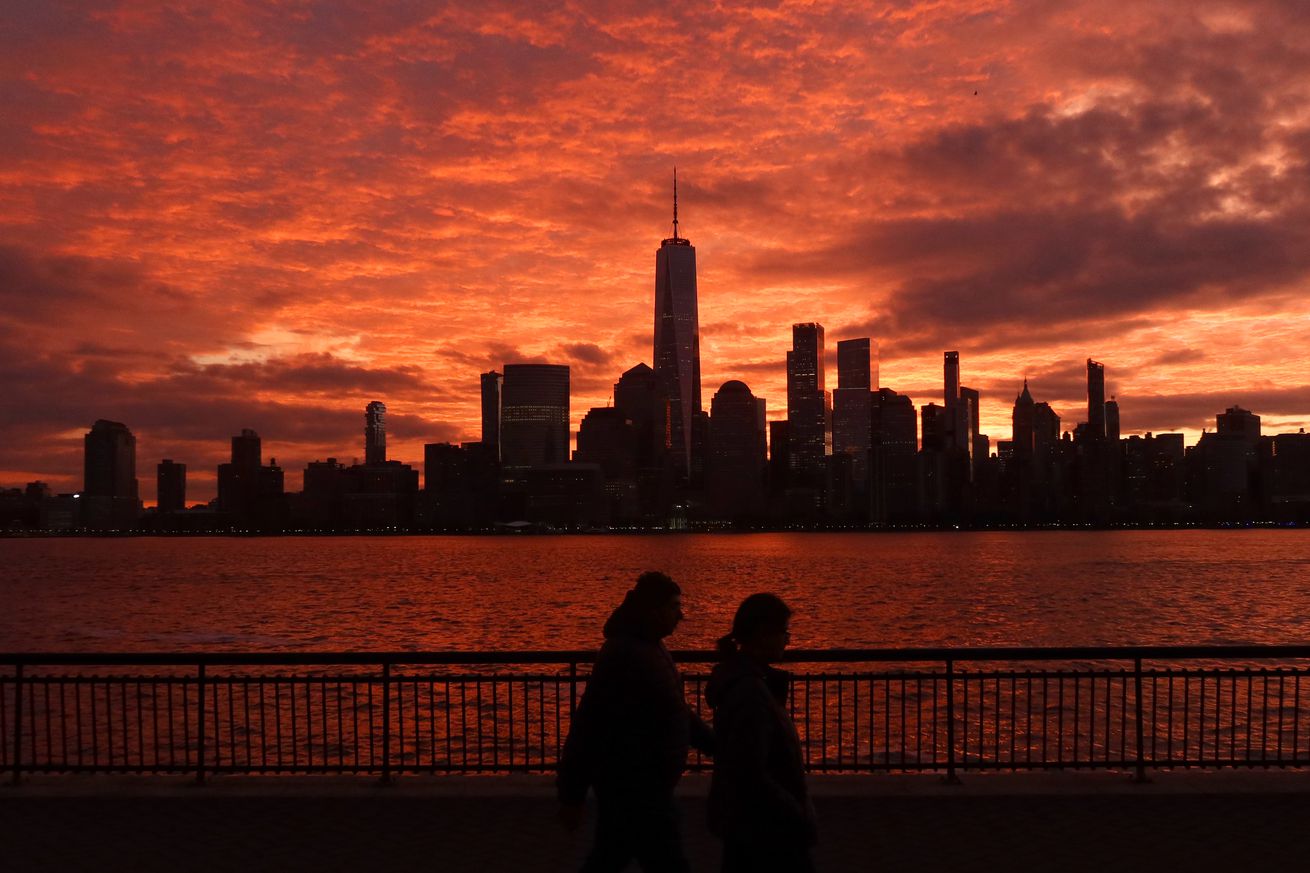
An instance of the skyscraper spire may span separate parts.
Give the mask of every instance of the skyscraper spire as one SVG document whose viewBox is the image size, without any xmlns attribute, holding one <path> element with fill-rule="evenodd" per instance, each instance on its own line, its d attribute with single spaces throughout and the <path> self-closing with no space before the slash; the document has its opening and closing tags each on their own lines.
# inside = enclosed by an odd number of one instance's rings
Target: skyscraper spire
<svg viewBox="0 0 1310 873">
<path fill-rule="evenodd" d="M 677 205 L 677 187 L 676 164 L 673 169 L 673 239 L 680 239 L 679 235 Z"/>
<path fill-rule="evenodd" d="M 692 469 L 692 420 L 703 411 L 701 398 L 695 250 L 688 239 L 681 237 L 677 212 L 676 166 L 674 172 L 674 194 L 673 237 L 662 240 L 656 254 L 653 370 L 670 404 L 668 435 L 674 454 L 675 469 L 681 478 Z"/>
</svg>

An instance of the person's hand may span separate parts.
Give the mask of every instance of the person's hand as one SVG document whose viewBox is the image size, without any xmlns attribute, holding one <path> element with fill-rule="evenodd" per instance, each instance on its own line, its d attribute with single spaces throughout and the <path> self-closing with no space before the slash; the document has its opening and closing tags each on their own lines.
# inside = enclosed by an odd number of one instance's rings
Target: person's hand
<svg viewBox="0 0 1310 873">
<path fill-rule="evenodd" d="M 582 804 L 573 804 L 561 803 L 558 812 L 559 819 L 564 828 L 570 833 L 574 833 L 581 828 L 584 818 L 584 808 Z"/>
</svg>

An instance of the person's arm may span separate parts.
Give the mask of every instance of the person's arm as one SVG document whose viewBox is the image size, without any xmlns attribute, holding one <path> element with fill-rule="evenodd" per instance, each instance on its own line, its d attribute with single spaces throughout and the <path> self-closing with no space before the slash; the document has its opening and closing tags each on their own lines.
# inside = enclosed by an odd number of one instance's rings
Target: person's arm
<svg viewBox="0 0 1310 873">
<path fill-rule="evenodd" d="M 610 692 L 608 677 L 611 670 L 607 653 L 603 650 L 598 657 L 579 702 L 572 715 L 568 733 L 560 754 L 556 784 L 559 802 L 566 807 L 580 808 L 593 781 L 595 768 L 595 758 L 599 747 L 602 724 L 608 708 Z"/>
<path fill-rule="evenodd" d="M 581 807 L 591 783 L 593 768 L 591 758 L 595 745 L 594 708 L 591 704 L 589 687 L 584 693 L 573 715 L 566 740 L 560 754 L 556 783 L 558 797 L 562 806 Z"/>
</svg>

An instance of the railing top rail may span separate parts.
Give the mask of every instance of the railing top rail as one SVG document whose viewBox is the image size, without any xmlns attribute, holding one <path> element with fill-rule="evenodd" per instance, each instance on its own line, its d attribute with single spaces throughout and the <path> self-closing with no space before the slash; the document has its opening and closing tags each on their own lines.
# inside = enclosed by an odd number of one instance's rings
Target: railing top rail
<svg viewBox="0 0 1310 873">
<path fill-rule="evenodd" d="M 86 666 L 273 665 L 563 665 L 594 662 L 596 650 L 526 650 L 522 651 L 445 651 L 201 652 L 34 652 L 0 653 L 0 664 L 53 666 L 74 665 Z M 823 664 L 891 662 L 916 663 L 1023 661 L 1134 661 L 1247 660 L 1310 659 L 1310 644 L 1278 645 L 1251 644 L 1214 646 L 945 647 L 864 649 L 848 648 L 789 650 L 785 656 L 787 662 Z M 673 650 L 675 661 L 690 664 L 709 664 L 719 659 L 711 650 Z"/>
</svg>

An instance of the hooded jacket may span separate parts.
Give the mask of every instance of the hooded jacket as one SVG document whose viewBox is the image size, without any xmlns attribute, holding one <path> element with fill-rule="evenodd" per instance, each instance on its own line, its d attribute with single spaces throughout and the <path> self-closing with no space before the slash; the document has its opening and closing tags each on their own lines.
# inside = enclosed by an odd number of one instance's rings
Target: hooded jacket
<svg viewBox="0 0 1310 873">
<path fill-rule="evenodd" d="M 671 792 L 684 771 L 690 745 L 712 754 L 714 733 L 687 705 L 678 669 L 645 612 L 627 600 L 611 614 L 604 628 L 605 639 L 575 713 L 560 758 L 557 786 L 560 802 L 573 805 L 582 803 L 589 787 L 595 786 L 599 794 Z"/>
<path fill-rule="evenodd" d="M 761 663 L 740 652 L 714 668 L 706 688 L 706 698 L 714 712 L 713 723 L 717 744 L 708 808 L 710 830 L 726 840 L 809 846 L 815 842 L 816 832 L 814 814 L 805 781 L 803 757 L 797 732 L 785 706 L 791 675 Z"/>
</svg>

